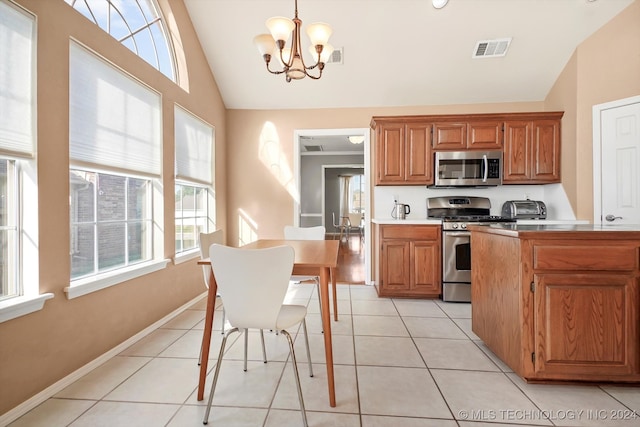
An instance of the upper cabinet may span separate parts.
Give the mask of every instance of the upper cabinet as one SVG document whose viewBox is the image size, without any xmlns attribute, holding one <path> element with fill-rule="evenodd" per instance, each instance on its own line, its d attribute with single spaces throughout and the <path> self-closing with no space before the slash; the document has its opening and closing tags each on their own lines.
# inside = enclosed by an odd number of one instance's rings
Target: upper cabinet
<svg viewBox="0 0 640 427">
<path fill-rule="evenodd" d="M 501 150 L 503 145 L 503 121 L 487 120 L 465 121 L 462 120 L 457 122 L 435 122 L 433 125 L 433 144 L 434 150 L 438 151 L 453 150 L 451 151 L 472 150 Z"/>
<path fill-rule="evenodd" d="M 383 121 L 375 126 L 375 185 L 425 185 L 433 183 L 433 166 L 431 142 L 431 123 L 408 123 L 401 121 Z"/>
<path fill-rule="evenodd" d="M 433 151 L 499 150 L 503 152 L 503 184 L 543 184 L 560 182 L 560 128 L 563 112 L 519 113 L 373 117 L 371 124 L 375 137 L 374 153 L 375 185 L 429 185 L 434 183 Z"/>
<path fill-rule="evenodd" d="M 541 114 L 536 118 L 529 120 L 509 120 L 505 121 L 503 164 L 503 184 L 537 184 L 560 183 L 560 126 L 562 113 L 553 113 L 551 114 Z"/>
</svg>

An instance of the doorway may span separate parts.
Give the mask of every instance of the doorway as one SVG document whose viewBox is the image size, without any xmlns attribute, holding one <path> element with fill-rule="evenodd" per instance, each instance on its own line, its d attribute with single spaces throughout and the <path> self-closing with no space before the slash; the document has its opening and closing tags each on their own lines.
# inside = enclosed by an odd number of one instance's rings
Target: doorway
<svg viewBox="0 0 640 427">
<path fill-rule="evenodd" d="M 338 129 L 307 129 L 294 131 L 294 147 L 293 160 L 295 185 L 299 198 L 294 200 L 293 209 L 294 224 L 302 226 L 326 224 L 327 220 L 331 222 L 331 214 L 325 219 L 324 198 L 324 177 L 320 171 L 316 176 L 321 183 L 313 190 L 302 190 L 301 184 L 303 176 L 310 172 L 311 167 L 304 170 L 301 166 L 303 157 L 307 159 L 335 155 L 344 156 L 344 163 L 352 165 L 356 164 L 364 170 L 365 183 L 370 183 L 369 168 L 371 152 L 370 147 L 370 128 L 340 128 Z M 369 243 L 371 205 L 370 198 L 366 197 L 364 209 L 364 266 L 365 284 L 372 284 L 371 265 L 371 249 Z M 302 198 L 303 191 L 317 191 L 317 206 L 310 207 Z M 340 153 L 335 152 L 339 146 L 332 144 L 332 139 L 343 143 Z M 360 154 L 360 160 L 356 161 L 348 157 L 356 154 Z M 349 136 L 359 136 L 359 141 L 350 141 Z M 367 195 L 371 194 L 371 186 L 367 184 L 366 190 Z M 333 232 L 332 226 L 326 231 Z"/>
<path fill-rule="evenodd" d="M 593 220 L 594 224 L 608 225 L 631 224 L 637 224 L 640 217 L 640 156 L 640 96 L 637 96 L 602 104 L 593 106 L 593 142 L 594 216 Z"/>
</svg>

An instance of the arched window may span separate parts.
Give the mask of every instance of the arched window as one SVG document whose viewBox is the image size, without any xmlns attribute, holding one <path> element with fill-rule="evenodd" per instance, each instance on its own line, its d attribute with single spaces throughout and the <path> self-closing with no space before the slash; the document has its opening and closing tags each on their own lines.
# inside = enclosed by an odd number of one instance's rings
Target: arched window
<svg viewBox="0 0 640 427">
<path fill-rule="evenodd" d="M 71 6 L 100 27 L 109 34 L 173 81 L 176 82 L 176 73 L 174 55 L 164 20 L 156 0 L 64 0 Z"/>
</svg>

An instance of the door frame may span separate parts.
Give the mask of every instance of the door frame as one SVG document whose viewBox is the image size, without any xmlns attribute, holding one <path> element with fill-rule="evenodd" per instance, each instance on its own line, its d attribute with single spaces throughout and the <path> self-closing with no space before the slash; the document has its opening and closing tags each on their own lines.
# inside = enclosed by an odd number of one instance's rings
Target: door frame
<svg viewBox="0 0 640 427">
<path fill-rule="evenodd" d="M 365 252 L 365 285 L 372 285 L 371 262 L 371 242 L 370 233 L 371 215 L 373 191 L 371 191 L 371 174 L 370 167 L 371 161 L 370 132 L 370 128 L 333 128 L 331 129 L 300 129 L 294 130 L 293 141 L 293 176 L 298 197 L 293 199 L 293 209 L 294 225 L 299 225 L 300 207 L 301 175 L 300 176 L 301 138 L 305 136 L 359 135 L 364 136 L 364 172 L 366 184 L 366 188 L 369 190 L 365 204 L 364 248 Z"/>
<path fill-rule="evenodd" d="M 602 171 L 601 156 L 602 145 L 601 120 L 602 112 L 611 109 L 621 107 L 632 104 L 640 103 L 640 96 L 630 97 L 592 106 L 593 142 L 593 224 L 603 224 L 602 211 L 602 192 L 601 175 Z"/>
</svg>

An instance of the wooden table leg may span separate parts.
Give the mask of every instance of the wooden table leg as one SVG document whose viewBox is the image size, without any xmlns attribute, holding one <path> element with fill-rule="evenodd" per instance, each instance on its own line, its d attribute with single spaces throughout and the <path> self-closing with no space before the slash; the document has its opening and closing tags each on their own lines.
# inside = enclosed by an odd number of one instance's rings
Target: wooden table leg
<svg viewBox="0 0 640 427">
<path fill-rule="evenodd" d="M 201 361 L 198 387 L 197 398 L 198 402 L 204 400 L 204 391 L 207 372 L 208 359 L 213 325 L 213 321 L 215 310 L 215 304 L 217 292 L 217 285 L 212 270 L 210 277 L 206 310 L 205 321 L 205 325 L 203 335 Z"/>
<path fill-rule="evenodd" d="M 329 402 L 331 407 L 336 407 L 334 373 L 332 349 L 332 343 L 331 324 L 329 292 L 330 268 L 326 267 L 320 268 L 321 307 L 322 311 L 321 315 L 324 334 L 325 354 L 327 370 L 327 376 L 329 395 Z"/>
<path fill-rule="evenodd" d="M 331 268 L 330 273 L 332 285 L 334 313 L 334 320 L 338 322 L 338 318 L 337 291 L 337 285 L 336 280 L 335 269 Z"/>
</svg>

